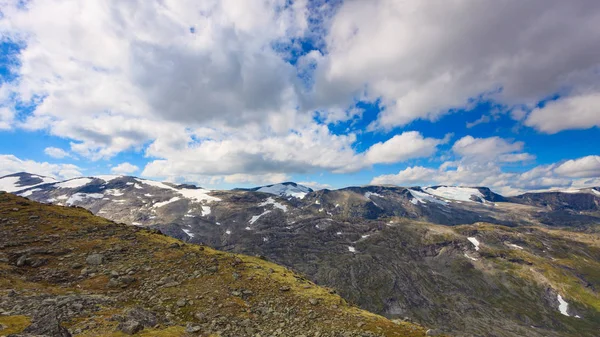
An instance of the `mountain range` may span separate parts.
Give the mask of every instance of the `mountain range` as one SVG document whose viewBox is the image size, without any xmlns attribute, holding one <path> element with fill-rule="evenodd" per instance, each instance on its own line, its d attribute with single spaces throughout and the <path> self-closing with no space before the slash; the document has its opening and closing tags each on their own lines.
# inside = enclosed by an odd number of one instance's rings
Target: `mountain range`
<svg viewBox="0 0 600 337">
<path fill-rule="evenodd" d="M 368 186 L 316 191 L 292 182 L 245 189 L 223 191 L 209 190 L 194 186 L 159 182 L 128 176 L 107 176 L 85 177 L 63 181 L 28 173 L 18 173 L 0 178 L 0 189 L 43 203 L 83 207 L 95 214 L 120 223 L 158 230 L 177 239 L 226 251 L 260 256 L 304 274 L 315 283 L 335 288 L 346 300 L 372 312 L 442 330 L 449 335 L 466 336 L 597 336 L 600 326 L 600 234 L 600 188 L 531 193 L 510 197 L 500 195 L 485 187 L 437 186 L 427 187 Z"/>
</svg>

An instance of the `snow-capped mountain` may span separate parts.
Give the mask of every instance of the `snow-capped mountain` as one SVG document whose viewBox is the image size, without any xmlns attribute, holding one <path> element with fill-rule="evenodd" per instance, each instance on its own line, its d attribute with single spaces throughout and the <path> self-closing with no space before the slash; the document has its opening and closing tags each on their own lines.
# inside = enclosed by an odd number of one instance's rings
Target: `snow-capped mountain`
<svg viewBox="0 0 600 337">
<path fill-rule="evenodd" d="M 276 195 L 281 196 L 295 197 L 296 198 L 302 199 L 309 193 L 314 191 L 310 188 L 293 182 L 286 182 L 282 183 L 274 184 L 248 189 L 237 189 L 240 190 L 253 191 L 267 193 Z"/>
</svg>

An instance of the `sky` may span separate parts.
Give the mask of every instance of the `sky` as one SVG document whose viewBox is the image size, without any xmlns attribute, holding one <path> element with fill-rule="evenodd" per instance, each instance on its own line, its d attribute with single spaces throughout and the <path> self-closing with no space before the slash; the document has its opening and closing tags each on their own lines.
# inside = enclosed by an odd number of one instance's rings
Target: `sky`
<svg viewBox="0 0 600 337">
<path fill-rule="evenodd" d="M 373 184 L 487 186 L 509 196 L 533 190 L 600 186 L 600 2 L 593 0 L 482 1 L 478 0 L 387 1 L 193 0 L 0 0 L 0 175 L 23 171 L 64 179 L 102 174 L 125 174 L 166 181 L 194 183 L 207 188 L 224 189 L 293 181 L 318 189 Z"/>
</svg>

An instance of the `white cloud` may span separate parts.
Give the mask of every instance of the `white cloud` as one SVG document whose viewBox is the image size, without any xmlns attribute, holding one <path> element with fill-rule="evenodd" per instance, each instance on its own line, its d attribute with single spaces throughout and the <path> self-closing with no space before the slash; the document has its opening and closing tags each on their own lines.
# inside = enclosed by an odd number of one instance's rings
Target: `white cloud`
<svg viewBox="0 0 600 337">
<path fill-rule="evenodd" d="M 416 166 L 414 167 L 409 167 L 401 171 L 397 174 L 388 175 L 384 175 L 378 176 L 372 179 L 371 184 L 378 185 L 388 185 L 386 184 L 402 185 L 406 184 L 408 185 L 413 184 L 419 182 L 425 182 L 430 181 L 433 176 L 437 173 L 437 170 L 420 166 Z"/>
<path fill-rule="evenodd" d="M 600 92 L 600 82 L 596 73 L 600 62 L 597 56 L 600 51 L 600 8 L 595 1 L 534 0 L 525 2 L 481 1 L 476 0 L 458 1 L 408 1 L 377 0 L 373 1 L 346 1 L 333 17 L 330 32 L 326 39 L 329 54 L 319 59 L 315 78 L 314 99 L 323 105 L 350 105 L 355 97 L 373 100 L 380 98 L 385 109 L 371 127 L 387 129 L 407 124 L 416 119 L 435 120 L 454 109 L 470 108 L 478 98 L 494 101 L 508 107 L 521 106 L 533 107 L 540 101 L 557 93 L 567 97 L 589 89 L 596 93 Z M 576 112 L 568 112 L 574 127 L 591 126 L 590 121 L 580 117 Z"/>
<path fill-rule="evenodd" d="M 10 109 L 6 107 L 4 107 L 0 105 L 0 130 L 2 130 L 11 129 L 14 119 L 14 112 Z M 2 103 L 1 98 L 0 99 L 0 103 Z"/>
<path fill-rule="evenodd" d="M 524 144 L 523 142 L 511 142 L 499 137 L 479 138 L 475 138 L 471 136 L 466 136 L 453 143 L 452 151 L 466 160 L 475 160 L 479 161 L 494 160 L 498 160 L 501 162 L 514 162 L 534 159 L 535 157 L 526 153 L 516 153 L 523 150 Z"/>
<path fill-rule="evenodd" d="M 13 155 L 0 155 L 0 176 L 2 176 L 18 172 L 25 172 L 53 177 L 57 179 L 67 179 L 83 175 L 80 172 L 81 169 L 75 165 L 69 164 L 52 164 L 45 162 L 38 162 L 31 160 L 22 160 Z"/>
<path fill-rule="evenodd" d="M 556 168 L 555 172 L 563 176 L 570 177 L 583 178 L 600 177 L 600 156 L 592 155 L 574 160 L 569 160 L 563 163 Z"/>
<path fill-rule="evenodd" d="M 545 133 L 555 133 L 563 130 L 574 129 L 586 129 L 595 126 L 600 126 L 600 92 L 593 93 L 575 96 L 548 102 L 541 108 L 535 108 L 529 115 L 525 121 L 525 124 Z"/>
<path fill-rule="evenodd" d="M 538 190 L 555 188 L 597 186 L 600 182 L 600 156 L 590 156 L 549 165 L 540 165 L 522 173 L 504 171 L 503 164 L 532 160 L 534 158 L 528 153 L 519 152 L 523 149 L 523 142 L 511 142 L 498 137 L 482 138 L 474 138 L 470 136 L 466 136 L 455 142 L 451 150 L 458 156 L 457 160 L 444 162 L 436 168 L 418 166 L 405 168 L 396 174 L 381 175 L 373 178 L 371 183 L 376 185 L 389 184 L 405 186 L 410 185 L 452 185 L 475 186 L 487 186 L 498 192 L 508 195 L 512 195 L 529 190 Z"/>
<path fill-rule="evenodd" d="M 126 162 L 123 162 L 112 168 L 111 167 L 111 172 L 117 174 L 123 174 L 125 175 L 134 173 L 139 170 L 139 167 L 130 163 Z"/>
<path fill-rule="evenodd" d="M 4 3 L 0 20 L 0 35 L 27 46 L 19 54 L 18 80 L 2 85 L 2 91 L 14 95 L 21 101 L 39 103 L 31 116 L 20 127 L 31 129 L 48 129 L 52 135 L 73 139 L 72 150 L 93 159 L 106 158 L 125 150 L 142 146 L 146 143 L 181 129 L 212 125 L 244 126 L 254 124 L 277 131 L 287 130 L 289 121 L 297 113 L 299 84 L 295 68 L 271 45 L 291 43 L 292 39 L 303 36 L 308 28 L 306 1 L 297 1 L 288 6 L 284 0 L 220 1 L 215 0 L 199 2 L 189 0 L 147 1 L 88 1 L 81 3 L 59 0 L 28 2 L 26 6 L 15 0 Z M 0 126 L 15 122 L 2 112 Z"/>
<path fill-rule="evenodd" d="M 49 156 L 55 158 L 62 159 L 60 158 L 70 157 L 71 155 L 66 151 L 62 149 L 54 147 L 48 147 L 44 149 L 44 153 Z"/>
<path fill-rule="evenodd" d="M 321 183 L 313 181 L 306 181 L 302 182 L 299 182 L 298 184 L 306 186 L 314 190 L 330 189 L 334 189 L 334 187 L 332 185 L 324 183 Z"/>
<path fill-rule="evenodd" d="M 438 1 L 347 1 L 335 12 L 330 5 L 311 6 L 307 1 L 263 0 L 210 0 L 198 2 L 190 0 L 74 1 L 57 0 L 33 1 L 3 0 L 0 35 L 26 47 L 17 55 L 16 81 L 0 83 L 0 129 L 46 130 L 52 135 L 71 140 L 71 152 L 94 160 L 110 158 L 128 149 L 144 153 L 151 161 L 143 169 L 143 175 L 178 180 L 194 177 L 200 181 L 262 181 L 298 173 L 325 171 L 340 173 L 356 171 L 377 163 L 389 163 L 433 155 L 442 141 L 406 131 L 361 153 L 355 152 L 356 132 L 334 135 L 324 124 L 360 119 L 364 111 L 352 107 L 358 98 L 377 102 L 384 108 L 372 128 L 389 129 L 421 118 L 435 120 L 453 108 L 470 107 L 477 96 L 523 110 L 512 114 L 518 119 L 526 118 L 526 124 L 548 133 L 559 129 L 551 121 L 560 109 L 553 104 L 568 105 L 567 128 L 582 128 L 599 124 L 592 111 L 582 105 L 596 99 L 599 86 L 596 72 L 600 48 L 599 9 L 593 1 L 535 0 L 524 2 Z M 505 163 L 532 159 L 517 143 L 474 139 L 475 143 L 456 149 L 456 154 L 478 163 L 489 153 L 478 148 L 489 148 Z M 300 50 L 298 40 L 309 38 L 322 49 L 303 56 L 294 64 L 288 60 Z M 15 99 L 24 104 L 38 105 L 30 115 L 15 119 Z M 525 116 L 540 100 L 559 92 L 563 98 Z"/>
<path fill-rule="evenodd" d="M 472 128 L 480 124 L 483 124 L 488 123 L 491 121 L 491 117 L 486 115 L 482 115 L 480 118 L 472 122 L 467 122 L 466 125 L 467 128 Z"/>
<path fill-rule="evenodd" d="M 396 135 L 387 141 L 377 143 L 371 146 L 366 153 L 367 161 L 371 163 L 393 163 L 405 161 L 411 159 L 429 157 L 435 153 L 438 145 L 444 142 L 444 139 L 424 138 L 418 131 L 411 131 Z"/>
</svg>

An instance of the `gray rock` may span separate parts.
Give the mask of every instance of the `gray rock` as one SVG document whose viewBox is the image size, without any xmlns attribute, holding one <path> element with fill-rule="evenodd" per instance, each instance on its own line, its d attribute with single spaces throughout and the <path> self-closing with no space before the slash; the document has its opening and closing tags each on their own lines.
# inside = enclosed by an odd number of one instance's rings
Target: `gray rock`
<svg viewBox="0 0 600 337">
<path fill-rule="evenodd" d="M 439 329 L 430 329 L 426 331 L 426 336 L 440 336 L 442 333 L 443 332 Z"/>
<path fill-rule="evenodd" d="M 143 330 L 144 326 L 139 322 L 134 320 L 129 320 L 125 322 L 120 324 L 118 328 L 122 332 L 129 335 L 133 335 L 137 333 L 142 330 Z"/>
<path fill-rule="evenodd" d="M 16 266 L 19 267 L 25 266 L 27 262 L 27 257 L 26 255 L 22 255 L 17 259 Z"/>
<path fill-rule="evenodd" d="M 201 327 L 200 326 L 196 326 L 188 323 L 185 330 L 186 333 L 197 333 L 201 331 Z"/>
<path fill-rule="evenodd" d="M 153 327 L 158 324 L 158 320 L 156 314 L 150 311 L 144 309 L 140 307 L 133 307 L 135 308 L 128 309 L 125 313 L 127 319 L 139 322 L 139 323 L 145 327 Z"/>
<path fill-rule="evenodd" d="M 184 307 L 187 303 L 188 302 L 184 299 L 179 299 L 176 303 L 177 306 L 180 307 Z"/>
<path fill-rule="evenodd" d="M 71 337 L 71 335 L 67 329 L 61 326 L 58 318 L 56 308 L 49 306 L 45 306 L 40 309 L 34 316 L 32 320 L 32 324 L 27 327 L 23 332 L 30 335 L 39 336 Z"/>
<path fill-rule="evenodd" d="M 89 254 L 86 259 L 86 263 L 89 265 L 100 265 L 104 263 L 104 256 L 101 254 Z"/>
</svg>

